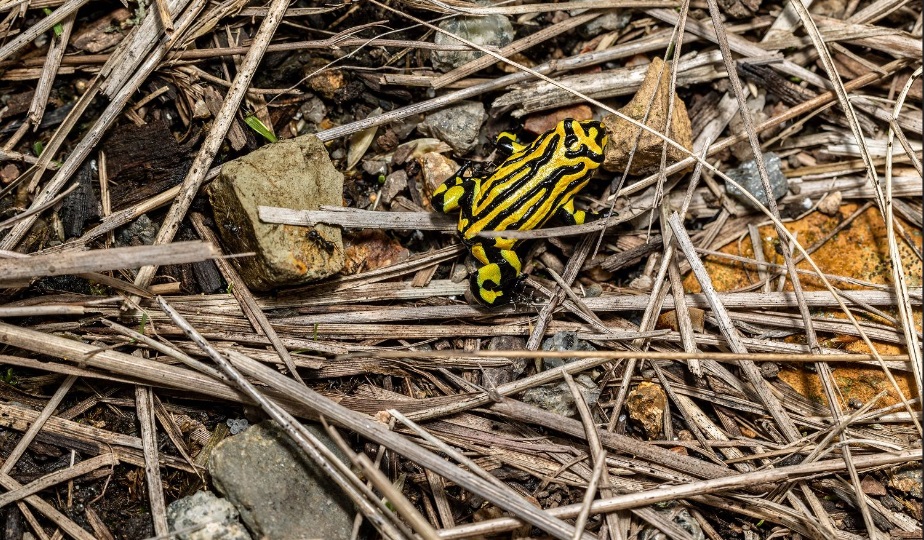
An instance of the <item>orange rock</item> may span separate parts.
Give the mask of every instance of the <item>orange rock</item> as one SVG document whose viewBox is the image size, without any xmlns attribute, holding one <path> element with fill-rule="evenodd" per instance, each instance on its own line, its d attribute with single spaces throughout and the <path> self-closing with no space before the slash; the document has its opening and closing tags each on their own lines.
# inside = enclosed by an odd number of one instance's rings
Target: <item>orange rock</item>
<svg viewBox="0 0 924 540">
<path fill-rule="evenodd" d="M 650 439 L 657 439 L 661 435 L 663 428 L 663 420 L 667 399 L 665 392 L 660 385 L 649 382 L 642 382 L 628 394 L 626 402 L 627 409 L 631 418 L 641 423 Z"/>
<path fill-rule="evenodd" d="M 835 235 L 811 255 L 821 270 L 828 274 L 851 277 L 879 284 L 891 284 L 891 275 L 886 232 L 882 216 L 876 208 L 870 208 L 857 217 L 849 226 Z M 883 389 L 889 392 L 876 406 L 887 406 L 898 402 L 898 395 L 880 368 L 838 365 L 834 372 L 835 381 L 844 398 L 844 407 L 852 397 L 865 403 Z M 827 236 L 859 207 L 854 203 L 842 204 L 832 215 L 815 212 L 797 221 L 784 224 L 795 235 L 803 247 L 809 247 Z M 745 288 L 757 282 L 759 274 L 752 265 L 745 271 L 742 263 L 716 257 L 705 257 L 704 263 L 716 289 L 721 292 Z M 827 403 L 817 374 L 800 369 L 783 369 L 778 376 L 803 396 Z M 922 263 L 900 236 L 897 241 L 908 287 L 921 287 Z M 823 336 L 823 346 L 859 354 L 869 354 L 869 349 L 863 341 L 854 336 L 845 335 Z M 783 258 L 776 250 L 777 238 L 773 227 L 769 225 L 758 228 L 762 241 L 759 247 L 769 263 L 784 264 Z M 732 242 L 718 251 L 754 259 L 754 250 L 748 237 L 739 242 Z M 909 372 L 892 371 L 905 397 L 916 395 Z M 816 278 L 804 274 L 799 277 L 806 291 L 824 290 L 823 284 Z M 903 349 L 893 344 L 874 342 L 875 349 L 882 355 L 902 354 Z M 689 292 L 700 292 L 700 286 L 691 273 L 685 278 L 684 287 Z M 922 239 L 921 230 L 902 223 L 920 250 Z M 814 315 L 841 319 L 847 318 L 842 312 L 832 311 Z M 838 281 L 834 286 L 847 290 L 856 290 L 862 287 Z M 916 309 L 913 314 L 917 330 L 921 330 L 921 311 Z M 811 271 L 811 266 L 803 261 L 796 267 Z M 804 336 L 800 334 L 789 340 L 804 343 Z M 784 289 L 793 290 L 788 281 Z"/>
<path fill-rule="evenodd" d="M 346 275 L 372 270 L 399 262 L 409 257 L 409 251 L 381 230 L 364 230 L 354 234 L 349 235 L 344 239 L 347 246 L 344 252 L 345 261 L 342 273 Z"/>
</svg>

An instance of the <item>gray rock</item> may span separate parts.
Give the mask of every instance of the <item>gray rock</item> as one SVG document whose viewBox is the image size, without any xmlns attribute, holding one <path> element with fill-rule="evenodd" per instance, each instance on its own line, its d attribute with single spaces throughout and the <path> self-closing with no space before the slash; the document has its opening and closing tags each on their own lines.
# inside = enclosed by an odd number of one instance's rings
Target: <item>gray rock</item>
<svg viewBox="0 0 924 540">
<path fill-rule="evenodd" d="M 574 416 L 577 411 L 573 397 L 567 383 L 561 382 L 556 384 L 549 384 L 531 388 L 525 391 L 522 396 L 522 401 L 563 416 Z M 586 375 L 581 374 L 573 378 L 585 402 L 591 407 L 598 401 L 601 392 L 594 381 Z"/>
<path fill-rule="evenodd" d="M 345 261 L 340 228 L 322 224 L 310 228 L 262 223 L 259 219 L 257 207 L 261 205 L 314 210 L 323 205 L 342 205 L 343 177 L 333 166 L 324 145 L 312 134 L 271 144 L 243 157 L 224 164 L 220 175 L 211 185 L 208 191 L 218 230 L 229 253 L 255 252 L 254 256 L 231 259 L 250 288 L 263 291 L 280 286 L 301 284 L 329 276 L 341 270 Z"/>
<path fill-rule="evenodd" d="M 573 397 L 567 383 L 561 382 L 532 388 L 523 393 L 523 401 L 564 416 L 573 416 L 576 412 Z M 558 332 L 543 342 L 542 351 L 590 351 L 597 350 L 591 344 L 577 338 L 575 332 Z M 594 381 L 586 375 L 581 374 L 574 378 L 585 401 L 589 406 L 593 406 L 597 401 L 601 392 Z M 574 360 L 563 358 L 544 358 L 543 363 L 543 370 L 557 369 Z"/>
<path fill-rule="evenodd" d="M 479 102 L 462 102 L 456 105 L 441 110 L 427 116 L 424 121 L 419 124 L 418 128 L 424 135 L 435 137 L 449 144 L 455 152 L 462 156 L 474 148 L 478 141 L 478 136 L 482 125 L 487 117 L 483 104 Z"/>
<path fill-rule="evenodd" d="M 482 17 L 455 17 L 447 19 L 439 23 L 439 28 L 479 45 L 501 47 L 505 46 L 512 42 L 514 37 L 514 30 L 508 19 L 502 15 L 490 15 Z M 473 50 L 462 50 L 442 51 L 432 50 L 431 59 L 434 69 L 446 72 L 485 55 L 481 51 Z M 463 43 L 439 31 L 434 38 L 434 43 L 440 45 L 463 45 Z"/>
<path fill-rule="evenodd" d="M 225 422 L 229 429 L 231 435 L 236 435 L 242 432 L 248 428 L 250 424 L 246 418 L 242 418 L 236 419 L 232 418 L 228 418 Z"/>
<path fill-rule="evenodd" d="M 394 197 L 407 189 L 408 175 L 404 169 L 399 169 L 387 175 L 382 188 L 381 198 L 383 202 L 390 204 Z"/>
<path fill-rule="evenodd" d="M 212 492 L 200 491 L 192 495 L 175 501 L 167 507 L 167 519 L 170 530 L 176 533 L 176 538 L 180 540 L 250 540 L 251 537 L 239 520 L 239 515 L 237 509 L 228 500 L 216 497 Z"/>
<path fill-rule="evenodd" d="M 317 466 L 301 453 L 276 424 L 271 421 L 265 421 L 250 428 L 238 435 L 228 438 L 216 447 L 207 465 L 215 487 L 240 510 L 242 519 L 256 538 L 306 538 L 343 539 L 350 537 L 354 513 L 352 504 Z M 308 424 L 308 429 L 345 461 L 345 457 L 337 450 L 322 428 Z"/>
<path fill-rule="evenodd" d="M 152 222 L 146 214 L 142 214 L 133 222 L 124 228 L 120 230 L 117 236 L 117 244 L 125 246 L 149 245 L 153 244 L 158 232 L 158 225 Z"/>
<path fill-rule="evenodd" d="M 616 10 L 614 9 L 600 16 L 585 24 L 581 30 L 582 35 L 589 38 L 594 37 L 604 32 L 610 32 L 624 29 L 632 19 L 632 12 L 627 10 Z"/>
<path fill-rule="evenodd" d="M 306 121 L 316 125 L 320 124 L 326 116 L 327 112 L 326 106 L 322 100 L 316 96 L 312 96 L 309 100 L 306 101 L 300 106 L 299 111 L 303 116 Z"/>
<path fill-rule="evenodd" d="M 762 206 L 767 206 L 769 202 L 766 196 L 755 161 L 751 160 L 743 164 L 736 169 L 730 171 L 726 174 L 761 202 Z M 788 190 L 788 181 L 781 169 L 781 159 L 774 153 L 767 153 L 763 156 L 773 194 L 774 199 L 778 200 L 785 196 Z M 726 182 L 726 193 L 750 207 L 755 207 L 736 186 Z"/>
<path fill-rule="evenodd" d="M 597 349 L 594 346 L 578 338 L 576 333 L 564 331 L 558 332 L 543 341 L 541 348 L 544 351 L 593 351 Z M 573 358 L 545 358 L 543 361 L 543 369 L 545 370 L 558 368 L 569 362 L 573 361 Z"/>
</svg>

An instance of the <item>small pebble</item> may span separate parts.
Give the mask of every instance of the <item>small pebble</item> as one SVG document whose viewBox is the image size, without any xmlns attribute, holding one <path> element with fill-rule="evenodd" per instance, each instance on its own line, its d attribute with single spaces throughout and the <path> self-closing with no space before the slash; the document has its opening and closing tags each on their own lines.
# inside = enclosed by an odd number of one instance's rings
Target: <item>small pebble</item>
<svg viewBox="0 0 924 540">
<path fill-rule="evenodd" d="M 750 160 L 736 169 L 730 171 L 726 174 L 744 189 L 751 194 L 765 207 L 769 205 L 755 160 Z M 769 182 L 772 190 L 774 199 L 778 200 L 787 194 L 788 186 L 788 181 L 782 171 L 780 158 L 774 153 L 766 153 L 763 159 L 767 170 Z M 749 200 L 737 186 L 727 182 L 726 187 L 727 193 L 747 206 L 754 207 L 753 203 Z"/>
<path fill-rule="evenodd" d="M 248 420 L 243 418 L 235 419 L 230 418 L 226 420 L 226 424 L 229 428 L 232 435 L 235 435 L 244 431 L 249 425 Z"/>
<path fill-rule="evenodd" d="M 818 211 L 829 216 L 834 216 L 839 213 L 842 200 L 842 194 L 839 190 L 828 194 L 819 202 Z"/>
<path fill-rule="evenodd" d="M 760 371 L 763 376 L 768 379 L 777 377 L 780 371 L 779 365 L 773 362 L 765 362 L 760 364 Z"/>
<path fill-rule="evenodd" d="M 457 154 L 463 155 L 469 152 L 477 145 L 480 129 L 487 117 L 483 104 L 479 102 L 464 102 L 438 111 L 427 116 L 417 128 L 425 135 L 435 137 L 449 144 Z"/>
<path fill-rule="evenodd" d="M 588 38 L 596 36 L 604 32 L 611 32 L 621 30 L 627 26 L 631 21 L 631 11 L 625 10 L 613 10 L 585 24 L 581 30 L 583 35 Z"/>
<path fill-rule="evenodd" d="M 312 98 L 306 101 L 300 106 L 299 111 L 303 116 L 305 120 L 314 124 L 320 124 L 327 114 L 327 110 L 323 101 L 316 96 L 313 96 Z"/>
</svg>

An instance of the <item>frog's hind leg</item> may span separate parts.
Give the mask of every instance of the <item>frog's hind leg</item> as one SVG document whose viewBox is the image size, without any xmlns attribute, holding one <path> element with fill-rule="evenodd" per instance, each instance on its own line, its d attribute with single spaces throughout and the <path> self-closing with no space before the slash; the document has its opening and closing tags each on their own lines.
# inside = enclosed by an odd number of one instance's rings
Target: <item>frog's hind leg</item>
<svg viewBox="0 0 924 540">
<path fill-rule="evenodd" d="M 513 298 L 521 277 L 522 264 L 514 249 L 501 249 L 493 245 L 476 244 L 471 249 L 472 255 L 482 264 L 470 277 L 471 292 L 482 302 L 488 305 L 498 305 L 510 302 Z"/>
<path fill-rule="evenodd" d="M 445 213 L 451 212 L 459 208 L 462 201 L 466 199 L 471 199 L 476 188 L 478 179 L 471 177 L 464 177 L 465 173 L 471 171 L 472 167 L 470 163 L 465 163 L 456 173 L 453 177 L 449 178 L 434 191 L 431 200 L 431 205 L 436 209 Z"/>
<path fill-rule="evenodd" d="M 573 199 L 558 209 L 557 216 L 561 221 L 568 225 L 581 225 L 588 222 L 599 219 L 603 216 L 596 212 L 581 210 L 576 210 Z"/>
</svg>

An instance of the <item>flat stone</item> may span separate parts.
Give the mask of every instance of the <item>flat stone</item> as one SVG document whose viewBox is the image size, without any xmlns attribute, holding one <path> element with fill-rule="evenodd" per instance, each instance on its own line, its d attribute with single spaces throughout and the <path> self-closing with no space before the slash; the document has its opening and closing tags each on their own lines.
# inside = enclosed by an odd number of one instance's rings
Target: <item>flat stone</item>
<svg viewBox="0 0 924 540">
<path fill-rule="evenodd" d="M 175 501 L 167 507 L 167 518 L 169 529 L 174 532 L 178 540 L 250 540 L 251 536 L 240 522 L 238 510 L 228 500 L 220 498 L 211 492 L 199 491 L 192 495 Z"/>
<path fill-rule="evenodd" d="M 656 57 L 651 62 L 639 90 L 628 104 L 618 111 L 639 122 L 645 119 L 644 125 L 660 133 L 664 132 L 670 102 L 673 98 L 672 119 L 670 125 L 670 137 L 688 150 L 692 149 L 691 125 L 685 104 L 674 94 L 669 97 L 670 69 L 661 59 Z M 641 128 L 612 114 L 603 118 L 603 124 L 608 134 L 604 166 L 607 171 L 624 172 L 632 148 L 637 146 L 628 174 L 640 175 L 653 173 L 660 168 L 664 140 L 648 131 L 641 132 Z M 687 154 L 668 144 L 666 166 L 685 158 Z"/>
<path fill-rule="evenodd" d="M 343 177 L 334 167 L 323 144 L 312 134 L 270 144 L 248 155 L 224 164 L 220 175 L 210 186 L 208 192 L 213 208 L 216 225 L 228 253 L 254 252 L 255 256 L 231 258 L 249 287 L 263 291 L 281 286 L 298 285 L 327 277 L 341 270 L 344 260 L 341 233 L 338 227 L 320 224 L 310 228 L 262 223 L 256 209 L 260 205 L 313 210 L 323 205 L 342 205 Z"/>
<path fill-rule="evenodd" d="M 528 389 L 522 394 L 522 401 L 562 416 L 570 417 L 575 415 L 577 411 L 573 396 L 567 383 L 563 381 L 559 383 L 551 383 Z M 594 381 L 587 375 L 581 374 L 574 377 L 575 382 L 582 397 L 589 407 L 593 407 L 599 399 L 600 390 Z"/>
<path fill-rule="evenodd" d="M 216 488 L 240 510 L 241 518 L 256 538 L 287 539 L 308 538 L 345 539 L 350 537 L 355 509 L 349 500 L 321 469 L 305 456 L 273 421 L 264 421 L 235 436 L 226 439 L 216 447 L 208 463 L 209 472 Z M 309 424 L 305 427 L 346 463 L 345 458 L 320 426 Z"/>
<path fill-rule="evenodd" d="M 489 15 L 481 17 L 452 17 L 439 23 L 439 28 L 479 45 L 487 46 L 502 47 L 512 42 L 515 34 L 511 23 L 504 15 Z M 444 51 L 432 50 L 430 56 L 434 69 L 442 71 L 449 71 L 485 55 L 482 51 L 472 50 L 458 50 Z M 438 45 L 464 45 L 463 43 L 439 31 L 434 38 L 434 43 Z"/>
</svg>

